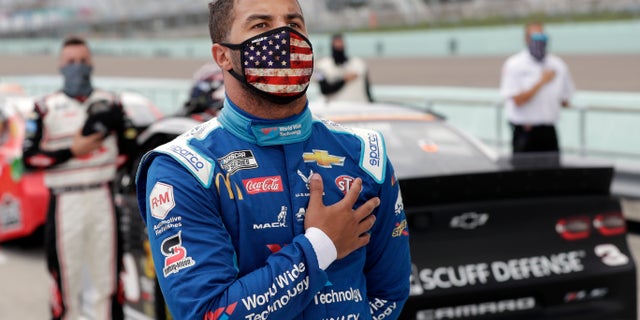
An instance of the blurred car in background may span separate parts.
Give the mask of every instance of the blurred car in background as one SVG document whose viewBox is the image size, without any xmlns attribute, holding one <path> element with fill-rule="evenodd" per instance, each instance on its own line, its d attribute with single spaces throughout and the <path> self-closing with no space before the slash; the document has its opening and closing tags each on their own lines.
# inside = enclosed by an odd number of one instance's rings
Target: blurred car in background
<svg viewBox="0 0 640 320">
<path fill-rule="evenodd" d="M 636 266 L 626 240 L 626 228 L 619 200 L 609 194 L 614 168 L 605 166 L 575 165 L 569 166 L 561 163 L 557 154 L 532 154 L 507 159 L 496 156 L 480 142 L 434 116 L 393 106 L 357 107 L 352 104 L 333 104 L 316 107 L 314 113 L 352 127 L 366 127 L 382 132 L 400 183 L 409 226 L 413 268 L 411 283 L 411 296 L 403 310 L 402 318 L 424 320 L 459 319 L 636 319 Z"/>
<path fill-rule="evenodd" d="M 25 117 L 34 104 L 33 98 L 25 97 L 20 87 L 4 85 L 0 90 L 0 242 L 26 237 L 32 234 L 44 224 L 49 197 L 49 193 L 44 184 L 44 178 L 42 172 L 24 172 L 22 161 L 22 146 L 25 135 Z"/>
<path fill-rule="evenodd" d="M 25 136 L 25 120 L 34 107 L 34 98 L 26 96 L 19 87 L 6 85 L 0 88 L 0 242 L 25 238 L 35 234 L 45 223 L 49 199 L 49 191 L 44 182 L 44 177 L 42 171 L 25 171 L 22 162 L 22 147 Z M 126 111 L 136 127 L 140 132 L 162 117 L 162 114 L 149 99 L 135 92 L 122 92 L 120 98 Z"/>
<path fill-rule="evenodd" d="M 389 155 L 400 183 L 409 227 L 413 269 L 411 280 L 411 295 L 404 308 L 401 319 L 435 320 L 454 319 L 636 319 L 636 268 L 626 240 L 626 228 L 619 201 L 609 193 L 614 168 L 605 166 L 570 166 L 562 164 L 557 156 L 541 154 L 510 159 L 500 158 L 482 143 L 449 124 L 438 115 L 395 104 L 324 103 L 315 100 L 310 106 L 315 115 L 351 127 L 362 127 L 380 131 L 384 136 Z M 138 267 L 131 279 L 139 278 L 137 301 L 128 310 L 149 319 L 168 319 L 169 315 L 156 282 L 145 229 L 139 213 L 133 187 L 129 187 L 123 194 L 123 211 L 129 218 L 130 265 Z M 160 123 L 152 130 L 142 134 L 144 150 L 148 150 L 194 127 L 198 122 L 188 118 L 174 119 L 164 128 Z"/>
</svg>

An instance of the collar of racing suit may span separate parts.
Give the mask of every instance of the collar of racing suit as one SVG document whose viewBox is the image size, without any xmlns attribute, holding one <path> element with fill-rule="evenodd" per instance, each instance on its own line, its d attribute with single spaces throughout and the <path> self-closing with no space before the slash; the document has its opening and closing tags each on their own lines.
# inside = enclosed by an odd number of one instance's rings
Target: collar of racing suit
<svg viewBox="0 0 640 320">
<path fill-rule="evenodd" d="M 229 99 L 225 97 L 224 106 L 217 118 L 223 127 L 242 140 L 262 146 L 282 145 L 300 142 L 308 139 L 311 135 L 313 118 L 308 106 L 308 101 L 304 111 L 300 114 L 283 119 L 274 120 L 258 118 L 247 113 L 242 110 Z"/>
</svg>

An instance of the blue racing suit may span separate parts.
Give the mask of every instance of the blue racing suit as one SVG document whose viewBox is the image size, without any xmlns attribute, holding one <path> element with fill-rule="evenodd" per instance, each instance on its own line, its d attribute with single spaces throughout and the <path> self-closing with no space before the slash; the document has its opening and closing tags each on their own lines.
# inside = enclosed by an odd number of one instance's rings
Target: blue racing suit
<svg viewBox="0 0 640 320">
<path fill-rule="evenodd" d="M 244 112 L 227 99 L 220 115 L 147 154 L 139 167 L 137 177 L 138 202 L 146 223 L 160 286 L 172 315 L 178 319 L 397 319 L 409 294 L 410 260 L 407 225 L 398 183 L 384 149 L 383 137 L 376 131 L 346 128 L 333 122 L 315 118 L 307 107 L 303 113 L 283 120 L 258 119 Z M 320 264 L 320 250 L 304 228 L 305 211 L 309 201 L 309 178 L 314 173 L 321 174 L 324 184 L 324 205 L 330 205 L 340 201 L 357 176 L 363 179 L 363 187 L 355 208 L 377 195 L 382 203 L 373 212 L 376 216 L 369 244 L 338 260 L 333 257 L 327 267 Z"/>
</svg>

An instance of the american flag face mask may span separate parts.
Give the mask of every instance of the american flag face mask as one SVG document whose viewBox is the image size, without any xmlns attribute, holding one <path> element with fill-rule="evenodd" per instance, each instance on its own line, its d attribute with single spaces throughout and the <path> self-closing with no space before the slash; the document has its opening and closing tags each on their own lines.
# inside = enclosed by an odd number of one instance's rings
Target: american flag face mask
<svg viewBox="0 0 640 320">
<path fill-rule="evenodd" d="M 266 32 L 251 38 L 239 44 L 220 43 L 222 45 L 234 50 L 239 50 L 241 55 L 242 70 L 243 76 L 238 75 L 233 69 L 229 71 L 235 78 L 244 83 L 252 90 L 269 101 L 279 104 L 287 104 L 299 98 L 305 94 L 310 83 L 314 65 L 312 45 L 305 36 L 289 27 L 280 27 Z"/>
</svg>

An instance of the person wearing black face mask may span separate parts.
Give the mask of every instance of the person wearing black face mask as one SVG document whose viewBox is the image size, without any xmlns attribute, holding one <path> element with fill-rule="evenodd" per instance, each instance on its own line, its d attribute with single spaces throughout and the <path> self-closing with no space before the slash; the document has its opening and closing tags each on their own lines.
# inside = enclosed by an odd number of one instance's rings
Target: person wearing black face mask
<svg viewBox="0 0 640 320">
<path fill-rule="evenodd" d="M 525 35 L 526 49 L 508 58 L 502 68 L 500 92 L 505 101 L 507 116 L 513 131 L 512 146 L 514 156 L 532 152 L 557 154 L 559 150 L 558 136 L 556 132 L 555 125 L 559 118 L 561 107 L 569 107 L 569 102 L 575 90 L 569 69 L 563 60 L 555 55 L 548 53 L 549 36 L 544 32 L 543 24 L 538 22 L 526 24 Z"/>
<path fill-rule="evenodd" d="M 311 112 L 306 94 L 314 67 L 313 51 L 300 5 L 297 0 L 217 0 L 210 3 L 210 28 L 213 58 L 223 72 L 225 92 L 224 106 L 217 116 L 145 155 L 138 168 L 136 187 L 139 209 L 146 224 L 159 285 L 174 319 L 340 319 L 349 317 L 367 319 L 398 319 L 408 295 L 411 270 L 407 223 L 399 187 L 381 134 L 373 130 L 345 128 L 333 122 L 316 118 Z M 349 187 L 339 187 L 340 181 L 348 181 Z"/>
<path fill-rule="evenodd" d="M 314 78 L 319 83 L 321 92 L 328 101 L 360 101 L 373 102 L 370 90 L 370 85 L 367 67 L 365 61 L 357 57 L 348 57 L 346 53 L 345 42 L 342 34 L 333 34 L 331 41 L 331 57 L 326 57 L 318 61 Z"/>
<path fill-rule="evenodd" d="M 92 319 L 123 319 L 122 292 L 118 278 L 121 267 L 118 219 L 115 209 L 111 188 L 119 161 L 119 155 L 131 155 L 135 149 L 135 130 L 126 116 L 117 96 L 113 93 L 94 88 L 90 82 L 93 65 L 91 53 L 85 40 L 77 37 L 70 37 L 64 41 L 60 55 L 60 71 L 64 78 L 64 84 L 62 90 L 47 95 L 38 100 L 28 120 L 23 159 L 26 167 L 32 170 L 43 170 L 46 184 L 50 190 L 50 203 L 45 229 L 47 265 L 52 281 L 50 305 L 52 319 L 81 319 L 88 308 Z M 89 271 L 91 286 L 83 284 L 85 270 Z M 91 295 L 84 294 L 87 287 L 95 288 Z M 91 297 L 87 308 L 82 304 L 87 297 Z"/>
</svg>

